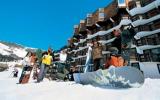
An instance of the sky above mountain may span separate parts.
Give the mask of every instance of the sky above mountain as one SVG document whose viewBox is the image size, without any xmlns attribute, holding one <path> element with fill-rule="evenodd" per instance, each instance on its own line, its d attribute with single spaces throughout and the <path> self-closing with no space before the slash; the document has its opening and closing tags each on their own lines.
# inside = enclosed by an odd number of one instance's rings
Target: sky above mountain
<svg viewBox="0 0 160 100">
<path fill-rule="evenodd" d="M 105 7 L 106 5 L 112 1 L 113 0 L 1 0 L 0 3 L 0 40 L 5 41 L 13 42 L 27 46 L 32 47 L 46 49 L 50 46 L 56 50 L 63 46 L 67 44 L 67 39 L 73 35 L 73 27 L 75 24 L 79 24 L 80 20 L 86 18 L 87 13 L 91 13 L 101 7 Z"/>
</svg>

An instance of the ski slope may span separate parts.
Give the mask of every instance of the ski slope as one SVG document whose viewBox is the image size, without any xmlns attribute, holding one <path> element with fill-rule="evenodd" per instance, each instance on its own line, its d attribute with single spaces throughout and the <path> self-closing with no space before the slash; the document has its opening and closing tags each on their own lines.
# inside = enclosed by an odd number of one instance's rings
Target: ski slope
<svg viewBox="0 0 160 100">
<path fill-rule="evenodd" d="M 33 81 L 27 84 L 22 85 L 20 84 L 15 84 L 18 82 L 18 78 L 13 78 L 10 76 L 12 71 L 10 68 L 9 71 L 1 72 L 0 73 L 0 100 L 160 100 L 160 79 L 146 79 L 145 83 L 144 84 L 141 88 L 119 89 L 107 88 L 100 88 L 89 85 L 84 86 L 79 84 L 75 84 L 74 82 L 63 82 L 49 81 L 46 79 L 41 83 L 34 83 Z"/>
<path fill-rule="evenodd" d="M 2 43 L 0 43 L 0 54 L 5 55 L 9 55 L 14 54 L 19 57 L 23 58 L 25 56 L 27 52 L 24 48 L 12 47 L 6 45 Z"/>
</svg>

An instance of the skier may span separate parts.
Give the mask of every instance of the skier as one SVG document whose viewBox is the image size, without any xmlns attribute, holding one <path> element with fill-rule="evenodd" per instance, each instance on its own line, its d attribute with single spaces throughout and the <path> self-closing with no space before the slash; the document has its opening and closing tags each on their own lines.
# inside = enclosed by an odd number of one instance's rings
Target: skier
<svg viewBox="0 0 160 100">
<path fill-rule="evenodd" d="M 102 46 L 96 39 L 93 44 L 93 46 L 92 53 L 93 57 L 94 71 L 95 71 L 101 68 L 102 66 Z"/>
<path fill-rule="evenodd" d="M 44 78 L 49 68 L 53 61 L 53 59 L 51 55 L 52 52 L 50 48 L 49 48 L 47 52 L 45 52 L 42 58 L 42 62 L 40 67 L 40 71 L 38 75 L 37 82 L 38 83 L 42 81 L 43 81 Z"/>
</svg>

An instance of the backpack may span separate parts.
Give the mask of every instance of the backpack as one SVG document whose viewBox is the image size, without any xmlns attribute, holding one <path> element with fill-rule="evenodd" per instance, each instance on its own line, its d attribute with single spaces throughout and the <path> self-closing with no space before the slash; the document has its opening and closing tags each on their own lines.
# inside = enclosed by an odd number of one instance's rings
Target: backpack
<svg viewBox="0 0 160 100">
<path fill-rule="evenodd" d="M 112 65 L 116 67 L 120 67 L 124 66 L 125 60 L 120 56 L 114 55 L 110 55 L 112 56 L 108 59 L 107 60 L 105 66 L 105 68 L 110 68 L 108 67 Z"/>
</svg>

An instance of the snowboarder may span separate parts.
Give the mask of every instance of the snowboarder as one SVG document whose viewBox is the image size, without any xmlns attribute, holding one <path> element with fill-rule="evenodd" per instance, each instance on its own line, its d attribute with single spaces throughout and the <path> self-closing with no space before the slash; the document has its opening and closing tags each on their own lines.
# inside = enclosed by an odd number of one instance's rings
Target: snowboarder
<svg viewBox="0 0 160 100">
<path fill-rule="evenodd" d="M 112 48 L 118 49 L 118 54 L 120 54 L 123 58 L 127 64 L 128 66 L 130 63 L 130 56 L 131 42 L 134 37 L 134 36 L 136 33 L 133 28 L 133 25 L 128 25 L 126 26 L 122 26 L 123 32 L 122 30 L 122 33 L 120 29 L 117 29 L 113 30 L 113 34 L 115 37 L 115 39 L 112 43 Z"/>
<path fill-rule="evenodd" d="M 40 67 L 40 71 L 38 75 L 37 81 L 38 83 L 42 81 L 43 81 L 44 78 L 49 68 L 53 61 L 53 59 L 51 55 L 52 52 L 50 48 L 49 47 L 48 52 L 45 52 L 42 58 L 42 62 Z"/>
<path fill-rule="evenodd" d="M 114 47 L 110 47 L 112 48 L 109 48 L 110 53 L 111 51 L 110 57 L 108 57 L 105 64 L 105 68 L 108 69 L 110 66 L 121 67 L 125 66 L 125 61 L 121 55 L 119 54 L 118 53 L 118 49 Z"/>
<path fill-rule="evenodd" d="M 32 52 L 28 52 L 24 59 L 23 60 L 22 65 L 25 67 L 23 67 L 21 75 L 19 79 L 19 83 L 24 83 L 22 82 L 23 80 L 28 81 L 24 79 L 24 77 L 26 73 L 27 70 L 30 69 L 31 65 L 30 61 L 31 53 Z"/>
<path fill-rule="evenodd" d="M 123 26 L 122 27 L 123 30 L 121 34 L 121 55 L 125 60 L 127 63 L 127 65 L 130 65 L 130 56 L 131 46 L 132 40 L 134 37 L 136 33 L 134 29 L 132 23 L 131 25 Z"/>
</svg>

